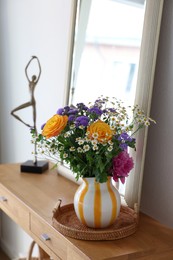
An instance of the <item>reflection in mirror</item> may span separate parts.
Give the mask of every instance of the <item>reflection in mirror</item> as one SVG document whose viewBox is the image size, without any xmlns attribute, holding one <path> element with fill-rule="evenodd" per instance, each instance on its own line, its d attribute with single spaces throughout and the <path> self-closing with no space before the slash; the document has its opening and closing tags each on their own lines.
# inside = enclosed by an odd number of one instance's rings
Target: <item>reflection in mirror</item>
<svg viewBox="0 0 173 260">
<path fill-rule="evenodd" d="M 74 104 L 81 102 L 85 102 L 94 101 L 99 95 L 110 96 L 115 96 L 126 101 L 131 104 L 134 102 L 139 59 L 145 8 L 145 0 L 80 0 L 78 7 L 78 23 L 76 26 L 75 45 L 73 57 L 73 66 L 71 83 L 70 98 L 69 103 Z"/>
<path fill-rule="evenodd" d="M 78 4 L 78 13 L 77 18 L 78 22 L 76 25 L 75 46 L 73 56 L 73 64 L 71 84 L 70 97 L 69 103 L 74 104 L 82 102 L 87 103 L 96 99 L 101 95 L 108 96 L 113 96 L 122 99 L 132 105 L 133 105 L 135 97 L 137 76 L 143 27 L 145 8 L 145 0 L 81 0 Z M 125 192 L 125 185 L 120 184 L 119 189 L 123 195 Z"/>
<path fill-rule="evenodd" d="M 73 50 L 70 57 L 69 70 L 67 103 L 74 105 L 79 102 L 83 102 L 94 101 L 99 95 L 115 96 L 126 101 L 131 104 L 136 103 L 142 107 L 145 113 L 149 116 L 150 110 L 155 68 L 162 13 L 164 0 L 75 0 L 74 3 L 78 3 L 78 10 L 76 22 L 75 32 L 72 40 Z M 137 151 L 133 157 L 135 164 L 134 171 L 130 174 L 126 183 L 121 191 L 128 205 L 133 208 L 135 206 L 138 212 L 140 208 L 140 200 L 147 139 L 147 128 L 136 135 L 136 143 Z M 71 179 L 73 179 L 71 171 L 64 167 L 59 172 Z"/>
</svg>

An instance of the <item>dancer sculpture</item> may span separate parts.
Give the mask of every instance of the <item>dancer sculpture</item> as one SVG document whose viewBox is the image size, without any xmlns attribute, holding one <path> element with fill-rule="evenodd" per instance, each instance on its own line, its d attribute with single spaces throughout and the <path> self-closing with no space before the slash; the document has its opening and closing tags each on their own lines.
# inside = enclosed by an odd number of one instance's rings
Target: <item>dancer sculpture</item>
<svg viewBox="0 0 173 260">
<path fill-rule="evenodd" d="M 29 87 L 29 89 L 31 97 L 30 101 L 23 104 L 17 107 L 11 111 L 11 115 L 28 127 L 32 129 L 34 129 L 36 137 L 37 135 L 36 116 L 36 101 L 34 96 L 34 92 L 37 84 L 40 78 L 41 74 L 41 67 L 39 59 L 35 56 L 32 56 L 30 60 L 26 66 L 25 70 L 25 74 L 28 81 Z M 48 166 L 47 162 L 43 162 L 43 161 L 40 163 L 37 162 L 37 146 L 35 141 L 34 146 L 34 152 L 35 158 L 34 156 L 34 161 L 28 161 L 24 164 L 21 167 L 21 171 L 34 172 L 43 172 L 46 168 L 47 170 Z M 16 114 L 17 111 L 24 109 L 31 106 L 32 107 L 33 119 L 33 126 L 27 123 Z M 30 78 L 29 79 L 28 72 L 28 68 L 31 63 L 34 60 L 36 60 L 38 64 L 39 71 L 38 76 L 34 75 Z M 41 169 L 42 167 L 45 169 Z"/>
<path fill-rule="evenodd" d="M 34 92 L 37 84 L 40 78 L 41 72 L 41 66 L 39 60 L 36 56 L 32 56 L 32 57 L 28 63 L 25 69 L 25 73 L 29 84 L 29 90 L 31 95 L 31 99 L 30 101 L 23 104 L 17 107 L 11 111 L 11 115 L 12 115 L 18 120 L 27 126 L 34 129 L 37 136 L 36 119 L 36 101 L 34 96 Z M 17 115 L 14 113 L 20 110 L 24 109 L 31 106 L 32 106 L 33 110 L 33 126 L 25 122 Z M 31 79 L 29 78 L 28 73 L 27 71 L 30 64 L 34 59 L 36 59 L 38 63 L 39 71 L 38 77 L 35 75 L 32 76 Z"/>
</svg>

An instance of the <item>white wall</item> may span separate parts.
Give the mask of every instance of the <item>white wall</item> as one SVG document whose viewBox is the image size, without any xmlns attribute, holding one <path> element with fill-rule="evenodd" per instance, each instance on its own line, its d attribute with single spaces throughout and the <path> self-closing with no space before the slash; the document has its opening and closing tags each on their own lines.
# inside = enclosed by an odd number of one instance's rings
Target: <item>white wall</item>
<svg viewBox="0 0 173 260">
<path fill-rule="evenodd" d="M 143 185 L 141 204 L 141 210 L 164 224 L 173 228 L 173 206 L 172 202 L 173 196 L 173 14 L 173 0 L 165 0 L 163 12 L 161 31 L 159 45 L 155 78 L 152 102 L 151 115 L 158 123 L 154 126 L 150 127 L 149 132 L 145 165 Z"/>
<path fill-rule="evenodd" d="M 42 74 L 39 82 L 36 88 L 35 95 L 37 102 L 37 127 L 40 129 L 41 124 L 56 112 L 57 108 L 61 106 L 63 102 L 64 87 L 66 78 L 67 52 L 69 40 L 70 19 L 72 0 L 6 0 L 0 2 L 0 163 L 22 162 L 32 158 L 31 154 L 33 147 L 30 142 L 30 133 L 28 128 L 10 115 L 11 110 L 20 105 L 30 100 L 29 89 L 24 70 L 27 63 L 30 59 L 32 55 L 37 55 L 40 60 L 42 68 Z M 18 252 L 24 254 L 31 239 L 16 225 L 8 218 L 3 214 L 1 219 L 2 223 L 2 232 L 1 241 L 2 245 L 6 245 L 11 258 L 17 256 Z M 32 109 L 27 109 L 18 113 L 28 123 L 32 124 Z"/>
<path fill-rule="evenodd" d="M 37 100 L 37 114 L 38 127 L 50 116 L 55 113 L 57 109 L 62 103 L 63 90 L 64 86 L 67 49 L 70 11 L 70 6 L 71 0 L 7 0 L 0 2 L 0 37 L 1 41 L 0 48 L 0 89 L 1 93 L 0 97 L 1 121 L 1 148 L 0 153 L 2 162 L 17 161 L 28 159 L 30 152 L 28 148 L 28 138 L 30 141 L 29 129 L 10 116 L 10 111 L 19 105 L 30 100 L 28 84 L 24 71 L 26 65 L 32 55 L 37 55 L 40 60 L 42 68 L 42 75 L 36 89 L 35 95 Z M 22 114 L 24 119 L 32 123 L 30 119 L 31 111 L 26 110 L 18 114 Z M 8 139 L 9 145 L 6 144 Z"/>
</svg>

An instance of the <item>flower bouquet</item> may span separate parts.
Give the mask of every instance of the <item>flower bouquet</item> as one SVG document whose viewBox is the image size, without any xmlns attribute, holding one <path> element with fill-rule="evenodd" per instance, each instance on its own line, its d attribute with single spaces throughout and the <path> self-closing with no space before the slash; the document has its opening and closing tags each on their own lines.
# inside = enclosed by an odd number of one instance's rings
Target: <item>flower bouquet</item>
<svg viewBox="0 0 173 260">
<path fill-rule="evenodd" d="M 131 106 L 125 107 L 122 101 L 115 98 L 100 97 L 93 104 L 89 103 L 88 107 L 84 103 L 79 103 L 75 106 L 68 106 L 58 109 L 57 113 L 50 118 L 42 127 L 42 133 L 36 136 L 33 129 L 32 131 L 33 141 L 37 143 L 37 153 L 56 161 L 67 163 L 74 174 L 77 181 L 79 177 L 85 178 L 88 177 L 95 177 L 96 182 L 103 183 L 107 181 L 108 176 L 112 176 L 115 182 L 116 182 L 120 179 L 123 184 L 134 164 L 133 160 L 129 153 L 129 148 L 135 149 L 135 133 L 142 128 L 149 125 L 152 119 L 145 116 L 144 112 L 136 105 L 132 107 Z"/>
</svg>

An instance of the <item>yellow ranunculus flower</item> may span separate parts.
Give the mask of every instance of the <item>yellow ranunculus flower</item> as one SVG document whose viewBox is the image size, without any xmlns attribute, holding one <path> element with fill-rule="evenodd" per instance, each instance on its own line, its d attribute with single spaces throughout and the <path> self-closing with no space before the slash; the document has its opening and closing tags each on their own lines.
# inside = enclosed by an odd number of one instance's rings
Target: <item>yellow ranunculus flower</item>
<svg viewBox="0 0 173 260">
<path fill-rule="evenodd" d="M 48 139 L 48 138 L 59 135 L 62 130 L 66 127 L 68 119 L 68 116 L 64 115 L 66 116 L 59 115 L 57 114 L 55 115 L 48 120 L 43 129 L 42 134 L 44 136 Z"/>
<path fill-rule="evenodd" d="M 100 142 L 110 141 L 108 140 L 112 139 L 112 137 L 113 133 L 108 124 L 100 120 L 97 121 L 93 123 L 89 126 L 88 126 L 87 130 L 89 133 L 88 138 L 93 139 L 95 135 L 97 136 L 97 140 Z"/>
</svg>

